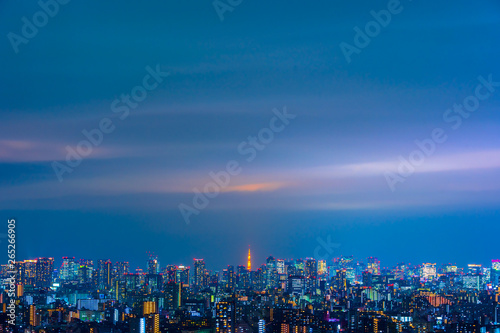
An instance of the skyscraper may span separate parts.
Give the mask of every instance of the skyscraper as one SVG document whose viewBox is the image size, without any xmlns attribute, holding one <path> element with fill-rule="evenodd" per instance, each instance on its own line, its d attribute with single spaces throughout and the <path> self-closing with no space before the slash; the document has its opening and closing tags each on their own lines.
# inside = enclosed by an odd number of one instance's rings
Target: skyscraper
<svg viewBox="0 0 500 333">
<path fill-rule="evenodd" d="M 129 273 L 130 266 L 129 262 L 116 262 L 113 268 L 113 278 L 116 280 L 122 280 L 125 274 Z"/>
<path fill-rule="evenodd" d="M 277 273 L 280 274 L 285 274 L 285 263 L 283 259 L 278 259 L 276 263 L 277 267 Z"/>
<path fill-rule="evenodd" d="M 144 316 L 150 314 L 158 313 L 158 305 L 156 302 L 152 301 L 146 301 L 144 302 L 143 303 L 143 314 Z"/>
<path fill-rule="evenodd" d="M 195 288 L 200 289 L 204 288 L 205 286 L 205 270 L 206 272 L 204 259 L 194 259 L 194 284 Z"/>
<path fill-rule="evenodd" d="M 32 285 L 32 286 L 36 285 L 36 271 L 37 261 L 35 260 L 25 260 L 24 263 L 23 275 L 22 278 L 23 284 L 28 285 Z"/>
<path fill-rule="evenodd" d="M 92 281 L 94 269 L 93 262 L 92 260 L 84 259 L 80 259 L 79 261 L 78 276 L 78 281 L 80 284 L 84 284 L 91 283 Z"/>
<path fill-rule="evenodd" d="M 237 267 L 237 287 L 240 289 L 245 289 L 250 287 L 250 274 L 246 267 L 242 265 L 241 265 Z"/>
<path fill-rule="evenodd" d="M 367 271 L 374 275 L 380 275 L 380 261 L 375 257 L 370 257 L 368 258 L 367 259 Z"/>
<path fill-rule="evenodd" d="M 318 263 L 318 276 L 322 276 L 326 274 L 327 273 L 327 269 L 326 260 L 319 260 Z"/>
<path fill-rule="evenodd" d="M 304 271 L 306 279 L 306 291 L 310 291 L 314 290 L 317 286 L 317 261 L 313 258 L 306 258 L 306 262 L 304 267 Z"/>
<path fill-rule="evenodd" d="M 154 314 L 149 314 L 145 317 L 146 319 L 146 333 L 160 333 L 160 317 L 158 313 L 152 313 Z"/>
<path fill-rule="evenodd" d="M 235 332 L 235 306 L 234 302 L 222 301 L 217 303 L 216 308 L 216 317 L 215 315 L 216 331 L 218 333 L 230 333 Z"/>
<path fill-rule="evenodd" d="M 176 282 L 176 274 L 178 267 L 174 265 L 167 265 L 166 269 L 164 271 L 164 278 L 165 282 Z"/>
<path fill-rule="evenodd" d="M 77 262 L 74 257 L 63 257 L 62 260 L 62 264 L 59 273 L 59 278 L 63 281 L 69 282 L 70 281 L 76 281 L 78 277 L 78 270 L 79 266 Z"/>
<path fill-rule="evenodd" d="M 276 260 L 273 256 L 269 256 L 266 260 L 266 264 L 265 268 L 266 268 L 265 274 L 266 280 L 266 288 L 271 289 L 269 288 L 274 288 L 274 287 L 277 282 L 277 275 Z"/>
<path fill-rule="evenodd" d="M 178 283 L 171 281 L 172 282 L 168 282 L 165 286 L 165 291 L 167 306 L 167 308 L 173 310 L 177 310 L 182 304 L 182 287 L 180 283 Z"/>
<path fill-rule="evenodd" d="M 175 272 L 176 275 L 175 282 L 180 283 L 184 286 L 189 286 L 189 281 L 190 281 L 189 277 L 189 273 L 190 267 L 180 266 L 178 266 L 176 271 Z"/>
<path fill-rule="evenodd" d="M 34 260 L 27 260 L 23 261 L 16 261 L 14 265 L 15 265 L 16 277 L 16 281 L 18 281 L 26 285 L 34 285 L 36 280 L 36 261 Z"/>
<path fill-rule="evenodd" d="M 482 273 L 482 265 L 478 264 L 468 264 L 468 274 L 477 275 Z"/>
<path fill-rule="evenodd" d="M 223 280 L 224 288 L 227 290 L 233 291 L 235 287 L 236 281 L 235 275 L 234 266 L 230 265 L 228 265 L 227 269 L 223 269 Z"/>
<path fill-rule="evenodd" d="M 160 267 L 159 262 L 157 256 L 151 255 L 150 256 L 147 263 L 148 265 L 148 274 L 159 274 L 160 272 Z"/>
<path fill-rule="evenodd" d="M 111 282 L 112 274 L 112 262 L 109 260 L 102 260 L 102 259 L 98 261 L 97 274 L 98 283 L 97 284 L 99 289 L 109 289 L 111 285 L 112 281 Z"/>
<path fill-rule="evenodd" d="M 493 261 L 492 259 L 491 275 L 491 279 L 492 283 L 494 286 L 499 285 L 500 271 L 500 260 L 498 259 L 494 259 Z"/>
<path fill-rule="evenodd" d="M 434 263 L 424 263 L 422 266 L 422 271 L 421 276 L 427 280 L 431 280 L 435 278 L 436 276 L 436 264 Z"/>
<path fill-rule="evenodd" d="M 306 279 L 302 276 L 290 276 L 288 280 L 288 291 L 291 295 L 292 294 L 304 295 L 306 287 Z"/>
<path fill-rule="evenodd" d="M 52 280 L 52 275 L 54 267 L 54 258 L 38 258 L 36 262 L 36 286 L 39 287 L 46 288 L 50 287 Z"/>
<path fill-rule="evenodd" d="M 265 327 L 265 321 L 264 319 L 260 319 L 258 323 L 258 333 L 265 333 L 266 328 Z"/>
</svg>

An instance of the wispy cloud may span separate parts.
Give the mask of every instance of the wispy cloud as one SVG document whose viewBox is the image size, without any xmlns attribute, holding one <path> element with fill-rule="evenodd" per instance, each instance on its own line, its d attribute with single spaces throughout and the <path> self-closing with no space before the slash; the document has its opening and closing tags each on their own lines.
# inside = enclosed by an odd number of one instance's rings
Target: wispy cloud
<svg viewBox="0 0 500 333">
<path fill-rule="evenodd" d="M 68 152 L 66 148 L 68 145 L 62 143 L 48 142 L 29 140 L 0 140 L 0 162 L 46 162 L 56 160 L 64 160 Z M 131 155 L 126 148 L 121 148 L 116 146 L 114 147 L 95 147 L 89 158 L 98 159 L 107 159 Z"/>
<path fill-rule="evenodd" d="M 439 156 L 432 157 L 425 161 L 423 165 L 415 168 L 415 173 L 427 173 L 451 171 L 462 171 L 500 168 L 500 150 L 488 150 L 486 151 L 477 151 Z M 323 166 L 315 168 L 311 168 L 309 174 L 319 177 L 364 177 L 368 176 L 381 175 L 386 171 L 397 172 L 400 162 L 396 157 L 394 160 L 390 160 L 367 162 L 351 164 Z"/>
<path fill-rule="evenodd" d="M 273 191 L 279 189 L 287 185 L 283 183 L 278 183 L 274 182 L 276 183 L 259 183 L 247 184 L 235 186 L 231 186 L 224 189 L 223 188 L 223 192 L 242 192 Z"/>
</svg>

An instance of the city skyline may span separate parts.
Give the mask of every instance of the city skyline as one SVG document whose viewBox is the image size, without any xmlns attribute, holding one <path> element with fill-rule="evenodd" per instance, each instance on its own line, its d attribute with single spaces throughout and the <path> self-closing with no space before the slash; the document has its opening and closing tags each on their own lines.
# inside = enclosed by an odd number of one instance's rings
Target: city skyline
<svg viewBox="0 0 500 333">
<path fill-rule="evenodd" d="M 158 255 L 149 251 L 145 269 L 131 271 L 129 263 L 63 257 L 60 269 L 56 268 L 54 258 L 18 261 L 0 267 L 2 281 L 0 318 L 9 320 L 0 321 L 0 329 L 25 328 L 41 332 L 52 331 L 65 327 L 93 330 L 115 329 L 156 333 L 177 331 L 188 328 L 201 333 L 215 333 L 257 332 L 261 333 L 318 332 L 387 333 L 433 331 L 442 333 L 467 331 L 476 333 L 488 330 L 495 332 L 500 329 L 499 315 L 500 291 L 500 259 L 491 260 L 491 268 L 469 263 L 466 268 L 448 264 L 439 266 L 435 263 L 425 263 L 415 266 L 402 263 L 385 270 L 377 257 L 367 257 L 365 263 L 354 260 L 353 256 L 336 258 L 331 262 L 311 258 L 286 260 L 269 256 L 259 268 L 252 270 L 251 249 L 247 254 L 247 265 L 228 266 L 220 271 L 210 271 L 202 258 L 193 258 L 193 266 L 161 265 Z M 7 297 L 13 301 L 4 302 Z"/>
<path fill-rule="evenodd" d="M 331 256 L 325 256 L 320 258 L 308 257 L 293 258 L 289 257 L 274 257 L 271 253 L 267 257 L 259 261 L 252 259 L 252 261 L 247 257 L 246 261 L 241 263 L 228 263 L 227 266 L 216 267 L 212 267 L 213 265 L 207 265 L 207 260 L 201 257 L 193 258 L 191 262 L 186 263 L 170 262 L 166 263 L 162 262 L 158 256 L 154 256 L 158 263 L 158 269 L 163 268 L 164 270 L 168 266 L 173 266 L 191 268 L 195 269 L 195 263 L 198 261 L 203 261 L 204 267 L 211 268 L 210 271 L 219 272 L 228 266 L 236 267 L 241 266 L 246 267 L 247 271 L 252 271 L 252 266 L 257 270 L 266 264 L 266 260 L 271 257 L 277 260 L 282 260 L 288 262 L 293 262 L 299 260 L 313 259 L 317 261 L 324 261 L 328 267 L 333 266 L 342 258 L 351 258 L 356 264 L 363 264 L 371 258 L 375 258 L 378 262 L 381 269 L 391 270 L 400 265 L 406 265 L 410 267 L 420 267 L 430 262 L 414 263 L 407 261 L 385 266 L 383 263 L 383 258 L 373 257 L 357 258 L 351 255 Z M 97 258 L 64 256 L 59 259 L 52 257 L 36 257 L 19 260 L 20 262 L 31 261 L 36 261 L 40 259 L 51 259 L 54 265 L 54 270 L 58 270 L 57 264 L 62 264 L 65 259 L 73 259 L 78 262 L 85 261 L 97 262 L 102 261 L 107 261 L 113 264 L 118 263 L 128 263 L 129 273 L 142 273 L 146 274 L 148 271 L 148 265 L 151 259 L 145 259 L 143 264 L 132 265 L 130 261 L 117 260 L 101 257 Z M 487 269 L 488 264 L 493 267 L 500 259 L 492 259 L 487 263 L 471 262 L 464 266 L 457 265 L 456 263 L 449 261 L 447 262 L 431 263 L 437 267 L 442 267 L 452 265 L 459 268 L 464 269 L 470 266 L 478 265 Z M 160 270 L 161 274 L 164 272 Z"/>
<path fill-rule="evenodd" d="M 163 275 L 166 279 L 171 271 L 188 270 L 187 280 L 195 285 L 200 283 L 199 276 L 207 274 L 216 274 L 219 278 L 228 270 L 242 269 L 246 272 L 263 272 L 270 269 L 277 269 L 279 274 L 284 274 L 290 277 L 297 274 L 289 271 L 289 267 L 300 267 L 305 270 L 309 262 L 313 262 L 318 275 L 335 276 L 340 271 L 352 271 L 351 279 L 362 274 L 369 273 L 373 275 L 384 275 L 398 273 L 405 273 L 398 278 L 402 281 L 405 276 L 436 279 L 451 273 L 462 275 L 481 275 L 500 274 L 500 259 L 492 259 L 489 266 L 470 262 L 465 268 L 452 263 L 425 263 L 414 264 L 401 262 L 391 267 L 384 267 L 378 257 L 369 257 L 365 260 L 358 260 L 352 256 L 343 256 L 330 259 L 332 260 L 311 258 L 276 258 L 270 255 L 253 271 L 250 266 L 250 260 L 246 261 L 248 265 L 229 265 L 221 269 L 209 269 L 203 258 L 193 258 L 191 265 L 179 265 L 168 263 L 162 265 L 157 256 L 150 256 L 143 267 L 133 268 L 128 261 L 114 261 L 110 259 L 103 259 L 93 260 L 88 258 L 62 257 L 60 264 L 52 257 L 42 257 L 16 261 L 15 265 L 2 265 L 2 274 L 16 273 L 21 277 L 21 284 L 33 285 L 46 288 L 52 287 L 52 281 L 79 280 L 83 278 L 80 270 L 85 269 L 83 280 L 88 273 L 89 283 L 93 276 L 92 272 L 96 272 L 99 279 L 103 268 L 107 271 L 108 279 L 115 279 L 117 275 Z M 27 272 L 33 270 L 33 274 Z"/>
</svg>

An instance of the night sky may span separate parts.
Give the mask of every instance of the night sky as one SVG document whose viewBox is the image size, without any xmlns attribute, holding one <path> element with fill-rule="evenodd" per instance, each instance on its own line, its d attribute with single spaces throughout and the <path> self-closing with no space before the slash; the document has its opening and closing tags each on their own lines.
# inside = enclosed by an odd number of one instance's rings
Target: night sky
<svg viewBox="0 0 500 333">
<path fill-rule="evenodd" d="M 17 260 L 42 256 L 126 260 L 145 269 L 146 251 L 157 253 L 161 264 L 192 264 L 192 258 L 204 258 L 211 270 L 245 263 L 248 246 L 252 248 L 255 268 L 270 254 L 283 258 L 312 257 L 320 244 L 318 238 L 338 243 L 328 259 L 338 255 L 377 256 L 385 267 L 400 262 L 483 263 L 499 257 L 500 217 L 500 4 L 497 0 L 432 2 L 402 0 L 389 23 L 347 58 L 340 45 L 355 45 L 356 26 L 363 30 L 377 12 L 388 9 L 390 1 L 245 1 L 219 15 L 211 1 L 68 1 L 29 38 L 13 47 L 11 33 L 22 36 L 23 25 L 42 9 L 35 1 L 0 1 L 1 58 L 0 65 L 0 206 L 2 219 L 17 218 Z M 186 223 L 179 209 L 180 204 L 193 206 L 194 188 L 202 190 L 212 180 L 208 173 L 225 171 L 229 161 L 236 161 L 241 171 Z M 114 128 L 74 167 L 59 180 L 53 166 L 67 165 L 67 154 L 86 138 L 82 132 L 97 129 L 103 121 Z M 406 178 L 398 174 L 402 157 L 406 160 L 419 148 L 414 141 L 427 142 L 437 129 L 445 137 Z M 269 127 L 277 113 L 291 115 L 267 143 L 247 154 L 250 140 Z M 483 98 L 477 107 L 462 117 L 450 110 L 477 95 L 477 86 L 489 80 L 494 82 L 479 90 Z M 147 94 L 139 103 L 125 104 L 121 97 L 141 90 Z M 388 174 L 404 179 L 391 190 L 386 178 Z M 143 90 L 146 75 L 153 89 Z"/>
</svg>

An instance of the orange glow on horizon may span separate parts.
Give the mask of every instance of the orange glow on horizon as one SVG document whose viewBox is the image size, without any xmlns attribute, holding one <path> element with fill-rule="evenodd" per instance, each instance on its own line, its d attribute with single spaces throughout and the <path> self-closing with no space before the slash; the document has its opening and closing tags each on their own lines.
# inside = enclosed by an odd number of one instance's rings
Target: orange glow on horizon
<svg viewBox="0 0 500 333">
<path fill-rule="evenodd" d="M 253 184 L 248 184 L 236 186 L 228 187 L 222 190 L 225 192 L 246 192 L 267 191 L 272 191 L 280 188 L 284 186 L 284 184 L 280 183 L 257 183 Z"/>
</svg>

